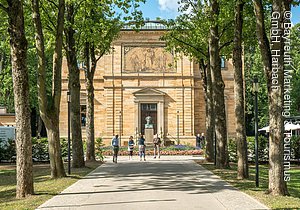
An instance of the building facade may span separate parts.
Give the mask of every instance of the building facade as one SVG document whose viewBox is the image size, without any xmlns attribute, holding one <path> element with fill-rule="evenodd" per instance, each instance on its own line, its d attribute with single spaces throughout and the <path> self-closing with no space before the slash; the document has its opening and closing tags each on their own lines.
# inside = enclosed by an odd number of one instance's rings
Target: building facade
<svg viewBox="0 0 300 210">
<path fill-rule="evenodd" d="M 120 134 L 122 145 L 125 145 L 131 135 L 136 138 L 140 132 L 143 135 L 147 116 L 151 116 L 154 132 L 159 134 L 165 142 L 175 142 L 179 139 L 181 144 L 195 144 L 195 134 L 205 132 L 205 104 L 200 73 L 198 65 L 189 58 L 185 56 L 166 51 L 164 42 L 160 38 L 166 31 L 162 29 L 154 28 L 149 27 L 138 32 L 128 29 L 122 30 L 119 38 L 113 44 L 112 53 L 103 56 L 98 62 L 94 80 L 95 94 L 95 137 L 102 137 L 105 143 L 109 143 L 113 135 Z M 233 71 L 232 64 L 230 60 L 225 62 L 222 71 L 223 79 L 226 85 L 225 92 L 225 98 L 227 118 L 228 133 L 229 137 L 235 133 L 234 113 Z M 68 73 L 66 59 L 63 62 L 63 86 L 61 102 L 60 127 L 61 136 L 67 136 L 67 105 Z M 85 118 L 86 96 L 84 80 L 84 69 L 81 69 L 81 92 L 82 122 L 83 136 L 85 132 Z"/>
</svg>

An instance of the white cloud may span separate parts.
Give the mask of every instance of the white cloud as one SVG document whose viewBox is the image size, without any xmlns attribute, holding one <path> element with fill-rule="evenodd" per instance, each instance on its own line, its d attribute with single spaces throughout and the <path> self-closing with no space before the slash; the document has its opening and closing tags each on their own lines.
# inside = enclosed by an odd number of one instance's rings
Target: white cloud
<svg viewBox="0 0 300 210">
<path fill-rule="evenodd" d="M 178 5 L 178 0 L 158 0 L 159 6 L 160 6 L 160 10 L 165 11 L 173 12 L 177 12 L 178 11 L 179 3 Z"/>
</svg>

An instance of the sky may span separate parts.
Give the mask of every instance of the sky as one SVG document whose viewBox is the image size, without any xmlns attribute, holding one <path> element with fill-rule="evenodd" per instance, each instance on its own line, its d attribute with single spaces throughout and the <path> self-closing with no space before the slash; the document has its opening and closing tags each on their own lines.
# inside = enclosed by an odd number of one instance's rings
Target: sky
<svg viewBox="0 0 300 210">
<path fill-rule="evenodd" d="M 155 20 L 158 16 L 162 19 L 174 19 L 178 14 L 177 9 L 178 11 L 178 0 L 146 0 L 146 3 L 141 5 L 140 9 L 142 10 L 145 18 L 149 18 L 151 20 Z M 292 23 L 295 24 L 300 22 L 300 6 L 298 6 L 292 8 Z"/>
</svg>

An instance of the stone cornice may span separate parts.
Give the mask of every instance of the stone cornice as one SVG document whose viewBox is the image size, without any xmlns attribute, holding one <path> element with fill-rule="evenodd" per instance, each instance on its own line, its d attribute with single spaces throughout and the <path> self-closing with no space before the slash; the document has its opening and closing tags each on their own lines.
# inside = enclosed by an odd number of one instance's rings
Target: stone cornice
<svg viewBox="0 0 300 210">
<path fill-rule="evenodd" d="M 190 89 L 202 89 L 202 87 L 188 86 L 104 86 L 104 89 L 138 89 L 149 88 L 166 89 L 172 89 L 176 88 L 183 89 L 181 88 Z"/>
<path fill-rule="evenodd" d="M 200 77 L 196 76 L 190 76 L 174 75 L 135 75 L 129 76 L 119 75 L 117 76 L 103 76 L 104 79 L 136 79 L 143 78 L 141 79 L 148 78 L 146 79 L 153 78 L 158 79 L 167 78 L 184 79 L 195 79 L 199 78 L 200 80 Z"/>
</svg>

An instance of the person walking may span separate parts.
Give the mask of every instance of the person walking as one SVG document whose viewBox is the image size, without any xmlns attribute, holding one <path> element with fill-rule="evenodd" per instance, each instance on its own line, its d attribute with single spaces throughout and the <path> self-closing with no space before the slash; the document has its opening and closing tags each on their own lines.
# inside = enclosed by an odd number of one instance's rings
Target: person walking
<svg viewBox="0 0 300 210">
<path fill-rule="evenodd" d="M 203 148 L 204 150 L 205 144 L 205 137 L 204 133 L 201 133 L 200 140 L 200 144 L 201 148 Z"/>
<path fill-rule="evenodd" d="M 201 149 L 201 142 L 200 144 L 201 140 L 201 137 L 199 133 L 198 133 L 196 137 L 196 147 L 197 149 Z"/>
<path fill-rule="evenodd" d="M 133 136 L 130 136 L 128 143 L 128 148 L 129 156 L 129 160 L 132 160 L 134 145 L 134 143 Z"/>
<path fill-rule="evenodd" d="M 139 147 L 139 151 L 140 161 L 142 161 L 142 156 L 144 159 L 144 161 L 146 161 L 145 156 L 145 146 L 146 148 L 145 144 L 145 140 L 143 136 L 144 135 L 141 135 L 138 142 Z"/>
<path fill-rule="evenodd" d="M 154 158 L 156 158 L 156 152 L 158 156 L 159 159 L 160 157 L 160 149 L 161 139 L 159 138 L 159 134 L 156 134 L 153 139 L 154 149 Z"/>
<path fill-rule="evenodd" d="M 117 159 L 119 148 L 119 140 L 118 135 L 115 135 L 115 137 L 113 137 L 111 144 L 113 148 L 113 162 L 116 163 L 117 163 Z"/>
</svg>

